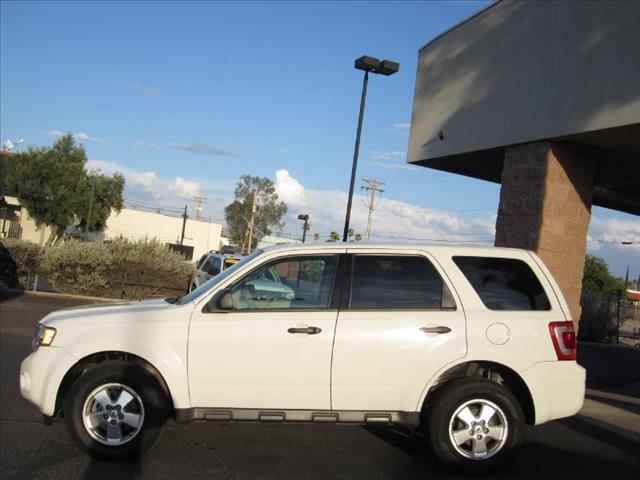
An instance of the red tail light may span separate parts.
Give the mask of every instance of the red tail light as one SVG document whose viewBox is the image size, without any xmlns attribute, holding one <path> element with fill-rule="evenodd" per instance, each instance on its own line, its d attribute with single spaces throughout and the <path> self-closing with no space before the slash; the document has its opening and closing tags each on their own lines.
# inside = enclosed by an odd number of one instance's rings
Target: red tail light
<svg viewBox="0 0 640 480">
<path fill-rule="evenodd" d="M 557 356 L 558 360 L 576 360 L 577 348 L 576 338 L 573 323 L 569 321 L 564 322 L 551 322 L 549 325 L 549 329 L 551 337 Z"/>
</svg>

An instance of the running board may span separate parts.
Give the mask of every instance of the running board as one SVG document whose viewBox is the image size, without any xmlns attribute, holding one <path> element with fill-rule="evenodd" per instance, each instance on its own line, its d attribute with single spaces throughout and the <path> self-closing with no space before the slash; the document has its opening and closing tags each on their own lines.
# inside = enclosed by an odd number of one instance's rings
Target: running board
<svg viewBox="0 0 640 480">
<path fill-rule="evenodd" d="M 292 423 L 296 422 L 313 423 L 379 424 L 397 424 L 409 427 L 416 427 L 420 422 L 420 412 L 378 411 L 349 411 L 327 410 L 292 410 L 258 409 L 229 409 L 207 408 L 189 408 L 187 409 L 175 409 L 175 420 L 179 423 L 187 423 L 195 421 L 230 422 Z"/>
</svg>

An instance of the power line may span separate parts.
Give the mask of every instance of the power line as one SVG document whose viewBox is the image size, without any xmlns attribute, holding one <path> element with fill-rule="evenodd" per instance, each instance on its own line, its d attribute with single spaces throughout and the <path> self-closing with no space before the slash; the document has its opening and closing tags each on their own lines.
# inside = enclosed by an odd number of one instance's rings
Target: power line
<svg viewBox="0 0 640 480">
<path fill-rule="evenodd" d="M 375 201 L 376 192 L 381 194 L 385 191 L 379 187 L 385 185 L 385 182 L 377 180 L 375 177 L 371 179 L 361 179 L 366 184 L 361 187 L 361 192 L 364 191 L 370 193 L 368 207 L 368 217 L 366 235 L 367 242 L 370 238 L 372 227 L 373 216 L 373 212 L 377 204 Z"/>
<path fill-rule="evenodd" d="M 199 221 L 202 219 L 202 213 L 207 202 L 207 198 L 205 197 L 199 196 L 195 196 L 194 195 L 193 200 L 196 204 L 195 208 L 194 209 L 196 213 L 196 220 Z"/>
</svg>

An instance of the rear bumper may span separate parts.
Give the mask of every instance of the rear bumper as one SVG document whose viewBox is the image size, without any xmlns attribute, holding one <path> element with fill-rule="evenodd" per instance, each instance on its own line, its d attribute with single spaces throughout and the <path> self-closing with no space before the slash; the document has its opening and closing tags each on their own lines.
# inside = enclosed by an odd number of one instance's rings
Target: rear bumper
<svg viewBox="0 0 640 480">
<path fill-rule="evenodd" d="M 582 407 L 584 401 L 585 389 L 586 371 L 574 361 L 555 361 L 553 362 L 541 362 L 520 373 L 530 390 L 535 408 L 535 421 L 536 425 L 556 419 L 570 416 L 576 414 Z"/>
<path fill-rule="evenodd" d="M 55 404 L 59 387 L 66 373 L 78 361 L 64 349 L 57 347 L 40 347 L 22 362 L 20 370 L 20 389 L 23 397 L 38 407 L 45 416 L 55 416 Z"/>
</svg>

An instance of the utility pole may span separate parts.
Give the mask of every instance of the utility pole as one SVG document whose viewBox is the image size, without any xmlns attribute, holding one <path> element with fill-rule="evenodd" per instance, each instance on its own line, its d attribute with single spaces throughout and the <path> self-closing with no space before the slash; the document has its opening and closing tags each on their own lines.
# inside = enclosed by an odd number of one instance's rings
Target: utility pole
<svg viewBox="0 0 640 480">
<path fill-rule="evenodd" d="M 202 213 L 207 202 L 207 198 L 205 197 L 199 196 L 195 196 L 194 195 L 193 200 L 196 204 L 194 208 L 194 209 L 196 213 L 196 220 L 198 221 L 202 220 Z"/>
<path fill-rule="evenodd" d="M 249 229 L 248 233 L 248 237 L 247 254 L 251 253 L 251 249 L 253 233 L 255 217 L 256 209 L 256 191 L 253 192 L 252 206 L 252 210 Z"/>
<path fill-rule="evenodd" d="M 370 192 L 370 195 L 368 205 L 368 218 L 366 234 L 365 241 L 369 241 L 371 233 L 372 228 L 373 212 L 376 206 L 375 197 L 377 192 L 383 193 L 385 191 L 379 187 L 385 185 L 385 182 L 377 180 L 375 177 L 371 179 L 363 179 L 361 180 L 367 184 L 361 187 L 361 191 L 365 191 Z"/>
<path fill-rule="evenodd" d="M 91 192 L 89 201 L 88 210 L 85 228 L 85 233 L 84 238 L 85 242 L 88 241 L 88 237 L 90 221 L 91 220 L 92 208 L 94 200 L 95 190 L 95 177 L 92 177 Z"/>
<path fill-rule="evenodd" d="M 186 222 L 188 217 L 187 212 L 187 205 L 185 205 L 184 210 L 184 212 L 182 216 L 183 220 L 182 231 L 181 236 L 180 245 L 183 245 L 183 241 L 185 236 L 185 232 Z"/>
</svg>

